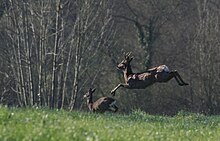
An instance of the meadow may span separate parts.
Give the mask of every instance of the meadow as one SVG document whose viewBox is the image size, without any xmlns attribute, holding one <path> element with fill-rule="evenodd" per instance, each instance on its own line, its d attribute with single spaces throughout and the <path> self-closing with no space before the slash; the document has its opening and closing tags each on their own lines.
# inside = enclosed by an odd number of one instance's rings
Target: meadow
<svg viewBox="0 0 220 141">
<path fill-rule="evenodd" d="M 167 141 L 191 141 L 189 140 L 198 141 L 216 141 L 220 139 L 220 116 L 207 116 L 200 114 L 180 112 L 175 116 L 171 117 L 167 116 L 150 115 L 140 110 L 135 110 L 131 113 L 126 115 L 115 113 L 96 114 L 87 112 L 77 111 L 70 112 L 63 110 L 36 109 L 30 108 L 23 109 L 17 108 L 10 108 L 0 107 L 0 141 L 149 141 Z"/>
</svg>

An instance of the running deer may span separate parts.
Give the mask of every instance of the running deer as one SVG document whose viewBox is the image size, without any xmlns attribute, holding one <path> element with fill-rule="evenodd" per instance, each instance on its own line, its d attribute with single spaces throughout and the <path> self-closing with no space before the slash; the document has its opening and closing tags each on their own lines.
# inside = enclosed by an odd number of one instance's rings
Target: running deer
<svg viewBox="0 0 220 141">
<path fill-rule="evenodd" d="M 117 65 L 118 70 L 122 70 L 125 82 L 126 83 L 121 83 L 116 86 L 111 92 L 112 95 L 115 96 L 115 93 L 118 88 L 122 87 L 130 89 L 143 89 L 157 82 L 163 83 L 164 81 L 165 83 L 167 82 L 173 78 L 175 78 L 175 79 L 180 86 L 188 85 L 188 83 L 185 83 L 179 74 L 176 70 L 172 71 L 170 71 L 168 67 L 165 65 L 161 65 L 150 69 L 142 73 L 133 73 L 132 69 L 130 64 L 133 58 L 134 57 L 130 57 L 130 54 L 132 53 L 127 53 L 123 61 Z"/>
<path fill-rule="evenodd" d="M 84 95 L 84 98 L 87 98 L 87 103 L 88 107 L 91 112 L 95 112 L 104 113 L 106 111 L 117 112 L 118 108 L 116 104 L 116 100 L 112 98 L 108 97 L 102 97 L 97 100 L 98 101 L 93 102 L 93 93 L 94 93 L 96 89 L 94 88 L 95 89 L 90 88 L 88 92 Z"/>
</svg>

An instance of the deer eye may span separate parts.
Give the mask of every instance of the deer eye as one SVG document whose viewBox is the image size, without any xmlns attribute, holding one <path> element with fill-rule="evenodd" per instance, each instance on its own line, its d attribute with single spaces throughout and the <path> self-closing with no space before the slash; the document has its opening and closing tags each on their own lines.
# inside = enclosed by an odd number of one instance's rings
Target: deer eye
<svg viewBox="0 0 220 141">
<path fill-rule="evenodd" d="M 125 62 L 121 63 L 125 66 L 126 66 L 126 63 Z"/>
</svg>

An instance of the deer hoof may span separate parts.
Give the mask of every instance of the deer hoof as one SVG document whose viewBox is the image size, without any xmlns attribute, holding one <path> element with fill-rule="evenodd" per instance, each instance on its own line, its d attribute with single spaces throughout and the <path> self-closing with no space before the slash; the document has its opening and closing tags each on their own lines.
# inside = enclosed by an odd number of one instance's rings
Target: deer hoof
<svg viewBox="0 0 220 141">
<path fill-rule="evenodd" d="M 185 86 L 190 84 L 187 83 L 182 83 L 184 84 L 178 84 L 181 86 Z"/>
<path fill-rule="evenodd" d="M 115 96 L 115 91 L 111 91 L 111 95 L 114 96 Z"/>
</svg>

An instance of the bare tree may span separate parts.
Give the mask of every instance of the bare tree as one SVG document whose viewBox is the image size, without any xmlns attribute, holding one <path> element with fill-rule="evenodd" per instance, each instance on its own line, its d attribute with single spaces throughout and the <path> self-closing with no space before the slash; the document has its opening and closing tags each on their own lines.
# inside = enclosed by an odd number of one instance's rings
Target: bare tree
<svg viewBox="0 0 220 141">
<path fill-rule="evenodd" d="M 214 76 L 219 76 L 219 72 L 216 71 L 219 69 L 219 61 L 218 57 L 219 51 L 219 39 L 217 38 L 219 35 L 219 2 L 215 1 L 213 4 L 211 1 L 199 1 L 195 0 L 198 14 L 198 22 L 196 34 L 193 44 L 193 48 L 191 49 L 193 58 L 192 67 L 195 67 L 196 81 L 193 81 L 193 86 L 199 88 L 194 90 L 195 96 L 196 94 L 197 103 L 200 107 L 199 110 L 206 113 L 212 114 L 216 113 L 216 109 L 219 101 L 218 96 L 219 98 L 218 92 L 219 78 Z"/>
<path fill-rule="evenodd" d="M 4 24 L 1 29 L 5 29 L 6 36 L 4 38 L 10 42 L 6 45 L 12 49 L 8 49 L 8 55 L 13 57 L 7 59 L 13 71 L 13 76 L 16 81 L 16 85 L 11 88 L 17 95 L 19 100 L 20 106 L 48 106 L 51 108 L 63 108 L 68 107 L 72 110 L 76 102 L 79 90 L 82 90 L 82 86 L 90 82 L 88 78 L 85 84 L 81 79 L 91 70 L 89 65 L 91 62 L 95 63 L 103 46 L 110 46 L 109 41 L 114 32 L 113 25 L 114 23 L 111 16 L 111 9 L 113 5 L 110 1 L 98 0 L 100 1 L 64 1 L 60 0 L 54 1 L 27 1 L 23 0 L 22 2 L 18 1 L 9 1 L 10 5 L 10 8 L 6 10 L 6 15 L 3 20 Z M 71 67 L 75 68 L 72 71 Z"/>
<path fill-rule="evenodd" d="M 76 38 L 75 59 L 74 74 L 73 89 L 71 97 L 70 110 L 72 110 L 75 106 L 78 94 L 80 87 L 80 77 L 82 78 L 86 78 L 85 76 L 91 66 L 89 63 L 94 62 L 97 55 L 100 51 L 104 51 L 102 47 L 110 45 L 109 43 L 110 37 L 114 32 L 114 28 L 111 26 L 115 24 L 114 23 L 111 14 L 111 10 L 113 5 L 110 1 L 106 1 L 101 0 L 97 1 L 78 1 L 78 5 L 80 5 L 78 13 L 78 18 L 76 30 Z"/>
</svg>

